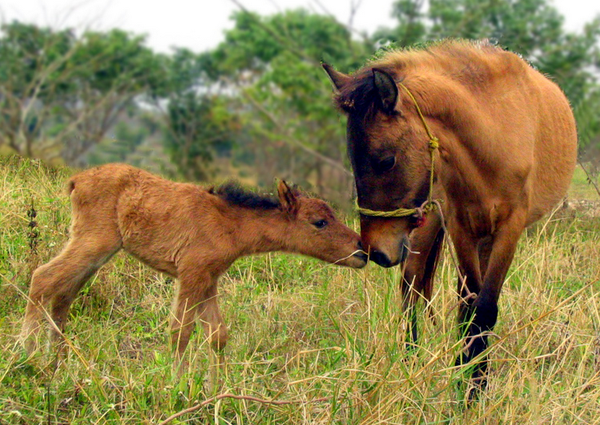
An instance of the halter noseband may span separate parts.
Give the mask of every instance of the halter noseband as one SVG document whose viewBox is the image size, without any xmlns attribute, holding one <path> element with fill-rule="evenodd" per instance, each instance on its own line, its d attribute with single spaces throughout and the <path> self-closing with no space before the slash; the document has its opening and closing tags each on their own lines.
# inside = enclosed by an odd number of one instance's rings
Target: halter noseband
<svg viewBox="0 0 600 425">
<path fill-rule="evenodd" d="M 424 216 L 424 214 L 434 209 L 439 203 L 433 199 L 434 165 L 434 153 L 439 147 L 439 140 L 433 135 L 415 98 L 405 85 L 398 83 L 407 93 L 412 100 L 429 138 L 429 148 L 431 159 L 430 184 L 428 199 L 419 207 L 410 209 L 400 208 L 390 211 L 380 211 L 363 208 L 358 205 L 358 198 L 356 201 L 356 208 L 359 213 L 366 216 L 386 218 L 398 218 L 416 215 L 420 218 Z"/>
</svg>

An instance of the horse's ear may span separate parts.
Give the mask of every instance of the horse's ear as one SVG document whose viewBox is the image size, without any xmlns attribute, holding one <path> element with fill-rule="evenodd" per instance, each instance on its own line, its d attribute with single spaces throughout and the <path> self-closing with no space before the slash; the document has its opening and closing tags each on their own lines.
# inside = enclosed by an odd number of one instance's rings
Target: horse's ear
<svg viewBox="0 0 600 425">
<path fill-rule="evenodd" d="M 374 82 L 381 104 L 383 111 L 388 114 L 392 113 L 394 111 L 398 98 L 398 88 L 392 76 L 386 72 L 375 68 L 372 69 Z"/>
<path fill-rule="evenodd" d="M 283 180 L 279 180 L 277 185 L 278 195 L 282 210 L 288 213 L 292 216 L 294 216 L 297 214 L 299 207 L 298 193 L 294 189 L 290 188 L 288 184 Z"/>
<path fill-rule="evenodd" d="M 332 83 L 336 90 L 336 91 L 340 91 L 352 78 L 348 75 L 335 70 L 333 67 L 326 63 L 322 62 L 321 65 L 328 75 Z"/>
</svg>

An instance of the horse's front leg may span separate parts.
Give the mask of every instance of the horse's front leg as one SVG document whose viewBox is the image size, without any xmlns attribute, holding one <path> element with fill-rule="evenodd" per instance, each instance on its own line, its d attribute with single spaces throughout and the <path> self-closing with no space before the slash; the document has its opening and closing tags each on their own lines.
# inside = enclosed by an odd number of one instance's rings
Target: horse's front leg
<svg viewBox="0 0 600 425">
<path fill-rule="evenodd" d="M 179 272 L 179 286 L 173 307 L 173 315 L 171 321 L 171 340 L 172 350 L 175 355 L 179 374 L 181 374 L 187 367 L 187 363 L 184 358 L 184 353 L 189 343 L 189 341 L 195 327 L 199 308 L 208 298 L 208 290 L 211 286 L 211 277 L 209 273 L 202 270 L 191 269 L 184 272 Z"/>
<path fill-rule="evenodd" d="M 217 299 L 217 276 L 205 271 L 198 270 L 194 271 L 188 271 L 180 273 L 180 286 L 175 304 L 174 313 L 171 325 L 171 342 L 178 361 L 178 374 L 181 375 L 187 368 L 187 363 L 184 358 L 184 354 L 195 326 L 196 320 L 200 320 L 204 329 L 205 337 L 209 340 L 211 347 L 209 373 L 208 381 L 211 388 L 217 383 L 219 371 L 224 365 L 223 351 L 228 339 L 227 329 L 219 310 Z"/>
<path fill-rule="evenodd" d="M 441 221 L 439 216 L 433 212 L 428 215 L 425 225 L 413 231 L 410 238 L 411 250 L 406 261 L 402 284 L 403 305 L 404 311 L 409 319 L 409 325 L 406 337 L 407 348 L 412 348 L 417 342 L 418 337 L 417 324 L 417 315 L 415 305 L 422 297 L 427 304 L 431 301 L 433 281 L 445 233 L 441 227 Z M 429 305 L 426 305 L 426 310 L 430 309 Z"/>
<path fill-rule="evenodd" d="M 449 230 L 459 263 L 459 269 L 458 286 L 457 290 L 459 297 L 459 311 L 458 315 L 459 333 L 459 338 L 465 338 L 465 348 L 463 352 L 456 360 L 456 365 L 461 365 L 467 363 L 475 356 L 474 353 L 480 350 L 474 350 L 473 341 L 469 338 L 475 329 L 469 327 L 475 311 L 475 301 L 483 284 L 477 246 L 477 239 L 473 236 L 464 231 L 462 227 L 455 226 L 450 222 Z"/>
<path fill-rule="evenodd" d="M 460 293 L 464 300 L 467 296 L 460 318 L 465 337 L 465 352 L 458 359 L 461 364 L 467 363 L 480 356 L 488 348 L 488 335 L 493 329 L 496 323 L 498 315 L 498 301 L 503 283 L 513 258 L 519 238 L 524 228 L 525 215 L 517 211 L 498 229 L 491 239 L 489 251 L 489 256 L 485 255 L 487 262 L 484 276 L 481 278 L 481 269 L 476 245 L 469 245 L 470 265 L 466 268 L 467 290 Z M 469 393 L 469 399 L 476 397 L 478 392 L 486 387 L 487 383 L 486 373 L 488 366 L 487 357 L 483 357 L 475 367 L 472 376 L 473 389 Z M 476 288 L 468 283 L 470 276 L 475 276 L 475 280 L 480 277 L 482 283 Z M 468 292 L 472 292 L 479 289 L 475 297 Z M 457 246 L 457 254 L 461 248 Z"/>
</svg>

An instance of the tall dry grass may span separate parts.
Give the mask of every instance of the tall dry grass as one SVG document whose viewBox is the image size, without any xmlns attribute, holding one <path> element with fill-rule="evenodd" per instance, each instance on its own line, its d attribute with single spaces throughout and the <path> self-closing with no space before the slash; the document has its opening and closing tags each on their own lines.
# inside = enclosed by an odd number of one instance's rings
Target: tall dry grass
<svg viewBox="0 0 600 425">
<path fill-rule="evenodd" d="M 55 371 L 53 353 L 41 352 L 27 360 L 17 341 L 31 271 L 57 253 L 66 240 L 70 209 L 62 184 L 71 171 L 67 169 L 49 169 L 34 161 L 13 158 L 0 160 L 0 386 L 0 424 L 159 423 L 190 407 L 194 410 L 173 419 L 169 423 L 272 424 L 600 424 L 600 219 L 573 212 L 559 212 L 526 231 L 501 296 L 499 320 L 489 353 L 492 362 L 488 389 L 471 408 L 464 408 L 461 383 L 469 372 L 453 365 L 462 345 L 457 341 L 455 271 L 447 253 L 442 260 L 432 303 L 434 321 L 422 315 L 419 346 L 409 352 L 404 348 L 406 321 L 400 309 L 399 269 L 384 270 L 372 265 L 360 271 L 338 268 L 302 257 L 279 254 L 244 258 L 236 263 L 220 283 L 220 303 L 232 336 L 226 352 L 228 362 L 218 394 L 207 391 L 208 346 L 200 331 L 188 349 L 190 372 L 178 380 L 172 373 L 167 331 L 173 281 L 120 254 L 91 280 L 75 303 L 65 335 L 70 346 L 65 360 Z M 37 213 L 37 249 L 32 251 L 28 212 L 32 203 Z"/>
</svg>

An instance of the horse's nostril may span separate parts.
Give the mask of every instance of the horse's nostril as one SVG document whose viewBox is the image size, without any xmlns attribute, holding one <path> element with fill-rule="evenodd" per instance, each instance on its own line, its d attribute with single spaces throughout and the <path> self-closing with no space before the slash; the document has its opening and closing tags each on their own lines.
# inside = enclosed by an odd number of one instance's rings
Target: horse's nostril
<svg viewBox="0 0 600 425">
<path fill-rule="evenodd" d="M 377 264 L 383 267 L 392 267 L 393 265 L 391 261 L 387 255 L 379 251 L 375 250 L 373 250 L 370 255 L 370 259 L 376 263 Z"/>
<path fill-rule="evenodd" d="M 358 244 L 358 249 L 360 250 L 364 250 L 363 247 L 362 243 L 359 239 Z"/>
</svg>

